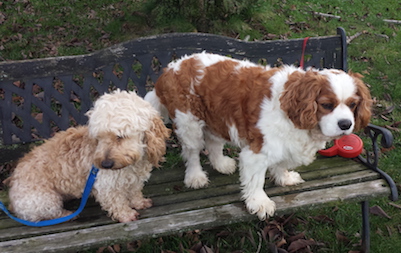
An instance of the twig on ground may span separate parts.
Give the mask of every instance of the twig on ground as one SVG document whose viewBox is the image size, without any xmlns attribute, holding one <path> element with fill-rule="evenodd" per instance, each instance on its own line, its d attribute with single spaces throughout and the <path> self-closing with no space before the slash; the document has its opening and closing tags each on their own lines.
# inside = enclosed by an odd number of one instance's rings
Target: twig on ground
<svg viewBox="0 0 401 253">
<path fill-rule="evenodd" d="M 401 20 L 395 20 L 389 19 L 385 19 L 382 21 L 389 23 L 397 24 L 401 24 Z"/>
<path fill-rule="evenodd" d="M 363 32 L 357 32 L 356 34 L 349 36 L 347 36 L 347 44 L 350 44 L 352 40 L 356 39 L 358 37 L 363 34 L 365 33 Z"/>
<path fill-rule="evenodd" d="M 386 41 L 389 41 L 389 36 L 385 34 L 375 34 L 376 36 L 386 39 Z"/>
<path fill-rule="evenodd" d="M 393 203 L 391 202 L 389 202 L 389 206 L 390 205 L 399 209 L 401 209 L 401 206 Z"/>
<path fill-rule="evenodd" d="M 387 56 L 385 54 L 384 58 L 387 64 L 390 65 L 390 63 L 387 59 Z"/>
<path fill-rule="evenodd" d="M 339 16 L 331 14 L 317 12 L 313 12 L 313 14 L 318 16 L 327 17 L 338 19 L 341 19 L 341 16 Z"/>
</svg>

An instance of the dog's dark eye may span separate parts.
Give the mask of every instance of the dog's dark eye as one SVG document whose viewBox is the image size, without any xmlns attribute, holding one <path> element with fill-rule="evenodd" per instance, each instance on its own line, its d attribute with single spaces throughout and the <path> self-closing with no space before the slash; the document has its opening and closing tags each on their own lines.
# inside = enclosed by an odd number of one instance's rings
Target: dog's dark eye
<svg viewBox="0 0 401 253">
<path fill-rule="evenodd" d="M 334 108 L 334 104 L 330 103 L 325 103 L 321 104 L 321 105 L 324 109 L 332 111 Z"/>
<path fill-rule="evenodd" d="M 119 140 L 123 138 L 122 136 L 117 135 L 117 139 Z"/>
<path fill-rule="evenodd" d="M 354 109 L 356 107 L 356 103 L 354 102 L 350 104 L 349 107 L 350 109 Z"/>
</svg>

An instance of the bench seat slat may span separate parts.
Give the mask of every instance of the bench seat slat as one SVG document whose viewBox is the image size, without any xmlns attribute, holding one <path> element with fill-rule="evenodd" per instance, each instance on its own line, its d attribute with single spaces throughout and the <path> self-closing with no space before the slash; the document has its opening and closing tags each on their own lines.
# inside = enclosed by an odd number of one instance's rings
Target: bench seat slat
<svg viewBox="0 0 401 253">
<path fill-rule="evenodd" d="M 201 210 L 216 207 L 231 205 L 241 208 L 243 212 L 247 213 L 240 198 L 239 176 L 237 171 L 234 175 L 223 175 L 208 167 L 204 169 L 209 172 L 211 182 L 209 187 L 195 190 L 186 188 L 183 183 L 183 164 L 178 164 L 172 168 L 157 169 L 153 171 L 151 179 L 144 189 L 145 196 L 153 198 L 154 206 L 146 210 L 140 210 L 141 218 L 134 223 L 155 218 L 159 219 L 179 213 L 187 213 L 197 209 Z M 379 178 L 378 174 L 351 160 L 342 158 L 333 158 L 329 159 L 319 159 L 307 167 L 298 168 L 306 182 L 298 185 L 285 187 L 275 186 L 270 182 L 266 182 L 266 193 L 274 199 L 278 199 L 277 207 L 280 211 L 297 209 L 305 203 L 312 200 L 302 199 L 311 192 L 319 196 L 324 195 L 324 191 L 332 191 L 341 187 L 347 188 L 349 198 L 349 188 L 359 183 L 369 183 L 375 181 Z M 96 228 L 106 227 L 115 224 L 100 208 L 91 198 L 85 209 L 77 220 L 45 228 L 46 233 L 53 234 L 64 233 L 70 231 L 86 229 L 91 227 Z M 0 235 L 0 241 L 19 240 L 24 240 L 29 237 L 38 236 L 43 232 L 39 229 L 24 226 L 7 218 L 4 214 L 0 214 L 0 229 L 9 231 Z M 365 190 L 358 192 L 359 188 L 350 190 L 355 194 L 359 194 L 363 197 L 376 192 L 387 194 L 388 191 L 373 189 L 371 193 Z M 169 184 L 159 179 L 167 174 L 174 178 Z M 289 199 L 295 198 L 297 195 L 298 202 L 283 203 Z M 80 201 L 75 201 L 69 209 L 75 209 Z M 229 222 L 237 218 L 232 217 L 224 222 Z M 325 203 L 325 200 L 319 199 L 319 202 Z M 331 160 L 337 161 L 332 164 Z M 190 222 L 191 217 L 187 216 Z M 342 198 L 333 198 L 337 200 Z M 256 218 L 252 216 L 248 218 Z"/>
<path fill-rule="evenodd" d="M 242 202 L 236 202 L 224 205 L 198 209 L 191 211 L 175 213 L 158 217 L 144 218 L 137 221 L 125 224 L 121 223 L 117 223 L 74 231 L 65 232 L 30 238 L 0 242 L 0 252 L 10 252 L 6 249 L 12 245 L 13 252 L 19 251 L 30 252 L 53 252 L 59 250 L 74 250 L 97 246 L 119 242 L 122 240 L 138 239 L 151 236 L 162 236 L 178 229 L 183 231 L 194 228 L 198 228 L 222 225 L 234 222 L 254 220 L 254 216 L 249 214 L 244 208 Z M 349 185 L 328 188 L 298 193 L 282 196 L 276 196 L 271 198 L 277 203 L 277 213 L 288 213 L 289 210 L 295 211 L 304 208 L 309 208 L 319 204 L 337 201 L 343 201 L 345 196 L 349 199 L 354 199 L 361 200 L 375 196 L 388 195 L 389 191 L 383 179 L 376 180 Z M 92 241 L 94 237 L 97 241 Z"/>
</svg>

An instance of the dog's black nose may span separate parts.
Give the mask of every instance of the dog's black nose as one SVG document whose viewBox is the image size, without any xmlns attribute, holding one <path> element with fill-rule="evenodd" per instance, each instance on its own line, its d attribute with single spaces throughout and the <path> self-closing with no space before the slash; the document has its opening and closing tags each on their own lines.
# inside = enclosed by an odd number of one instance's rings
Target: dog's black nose
<svg viewBox="0 0 401 253">
<path fill-rule="evenodd" d="M 112 160 L 106 159 L 108 160 L 104 160 L 101 162 L 101 166 L 104 168 L 108 169 L 113 167 L 114 163 L 114 161 Z"/>
<path fill-rule="evenodd" d="M 341 130 L 346 130 L 350 129 L 350 128 L 352 124 L 351 120 L 347 119 L 343 119 L 339 121 L 338 120 L 338 125 Z"/>
</svg>

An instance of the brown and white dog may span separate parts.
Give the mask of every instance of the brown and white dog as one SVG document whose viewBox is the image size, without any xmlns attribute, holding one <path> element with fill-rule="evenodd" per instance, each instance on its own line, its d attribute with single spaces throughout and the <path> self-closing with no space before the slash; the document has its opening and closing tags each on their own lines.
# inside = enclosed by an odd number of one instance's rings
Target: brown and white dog
<svg viewBox="0 0 401 253">
<path fill-rule="evenodd" d="M 257 65 L 248 61 L 241 61 L 214 54 L 201 53 L 185 57 L 169 64 L 155 85 L 155 90 L 147 94 L 145 98 L 166 117 L 167 112 L 175 125 L 175 131 L 182 145 L 182 155 L 186 163 L 185 185 L 189 187 L 198 188 L 208 185 L 208 177 L 202 169 L 199 158 L 200 151 L 205 147 L 209 152 L 209 160 L 215 169 L 224 174 L 234 173 L 236 165 L 234 159 L 224 156 L 222 150 L 225 143 L 229 141 L 242 148 L 239 157 L 240 178 L 242 189 L 242 196 L 250 213 L 257 214 L 261 220 L 273 215 L 275 210 L 275 204 L 264 192 L 265 174 L 268 168 L 277 185 L 293 185 L 303 182 L 301 176 L 296 172 L 288 170 L 301 165 L 307 165 L 313 161 L 318 150 L 325 147 L 326 142 L 365 127 L 370 120 L 371 97 L 359 74 L 332 69 L 318 70 L 314 69 L 304 70 L 291 66 L 272 68 Z"/>
</svg>

